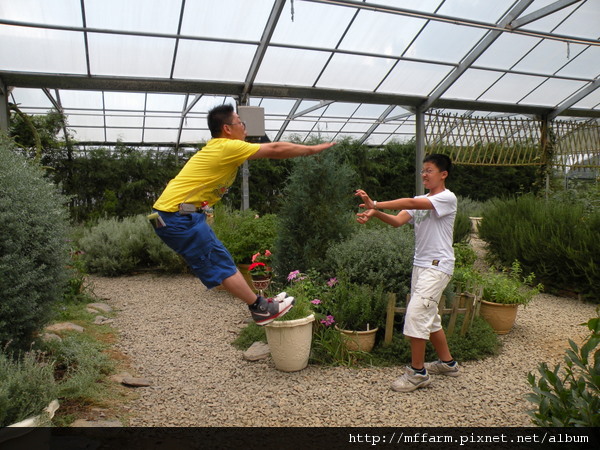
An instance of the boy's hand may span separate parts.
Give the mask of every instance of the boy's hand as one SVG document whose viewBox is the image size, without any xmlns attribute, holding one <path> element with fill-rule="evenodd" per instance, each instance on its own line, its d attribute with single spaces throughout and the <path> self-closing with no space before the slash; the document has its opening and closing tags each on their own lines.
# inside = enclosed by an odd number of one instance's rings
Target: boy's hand
<svg viewBox="0 0 600 450">
<path fill-rule="evenodd" d="M 357 213 L 357 221 L 362 224 L 364 224 L 374 215 L 376 211 L 373 209 L 369 209 L 365 211 L 360 213 Z"/>
<path fill-rule="evenodd" d="M 361 189 L 357 189 L 354 195 L 356 196 L 360 196 L 362 200 L 364 203 L 360 204 L 359 207 L 369 209 L 369 210 L 374 208 L 374 204 L 373 202 L 365 191 Z"/>
</svg>

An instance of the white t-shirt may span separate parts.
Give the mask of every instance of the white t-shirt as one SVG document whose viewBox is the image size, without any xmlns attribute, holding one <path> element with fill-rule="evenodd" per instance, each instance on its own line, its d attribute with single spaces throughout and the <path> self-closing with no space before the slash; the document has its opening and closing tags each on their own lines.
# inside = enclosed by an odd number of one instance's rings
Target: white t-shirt
<svg viewBox="0 0 600 450">
<path fill-rule="evenodd" d="M 415 228 L 415 245 L 414 266 L 435 269 L 451 275 L 453 274 L 455 258 L 453 248 L 453 232 L 454 222 L 457 210 L 457 199 L 454 193 L 447 189 L 435 195 L 422 195 L 414 198 L 429 198 L 434 208 L 430 210 L 406 210 L 412 217 L 411 222 Z"/>
</svg>

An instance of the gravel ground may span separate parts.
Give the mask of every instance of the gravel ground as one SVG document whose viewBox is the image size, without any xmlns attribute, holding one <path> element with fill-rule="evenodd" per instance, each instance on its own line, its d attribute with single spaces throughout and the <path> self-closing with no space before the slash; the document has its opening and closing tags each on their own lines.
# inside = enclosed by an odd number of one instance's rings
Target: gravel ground
<svg viewBox="0 0 600 450">
<path fill-rule="evenodd" d="M 430 386 L 410 393 L 397 393 L 390 390 L 390 383 L 402 373 L 402 367 L 349 369 L 310 365 L 300 372 L 286 373 L 276 370 L 270 358 L 257 362 L 244 361 L 241 352 L 231 345 L 249 314 L 245 305 L 225 292 L 207 291 L 201 283 L 191 276 L 162 276 L 146 274 L 131 277 L 113 278 L 90 277 L 94 293 L 116 309 L 115 326 L 120 333 L 118 348 L 130 358 L 135 375 L 152 380 L 153 386 L 139 389 L 140 397 L 127 406 L 130 426 L 387 426 L 531 426 L 526 410 L 533 406 L 523 398 L 530 390 L 526 377 L 542 361 L 552 364 L 561 363 L 569 338 L 579 342 L 585 335 L 586 328 L 579 325 L 595 315 L 595 307 L 577 300 L 541 294 L 526 308 L 520 307 L 515 328 L 507 335 L 500 337 L 503 347 L 499 355 L 482 361 L 463 363 L 461 376 L 457 378 L 434 376 Z"/>
</svg>

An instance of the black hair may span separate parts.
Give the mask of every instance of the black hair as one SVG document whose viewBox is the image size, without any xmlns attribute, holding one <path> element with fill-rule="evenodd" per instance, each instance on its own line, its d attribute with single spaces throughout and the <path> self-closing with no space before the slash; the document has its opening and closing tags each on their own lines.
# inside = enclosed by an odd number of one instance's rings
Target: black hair
<svg viewBox="0 0 600 450">
<path fill-rule="evenodd" d="M 447 155 L 441 154 L 431 154 L 424 157 L 423 163 L 429 162 L 434 164 L 441 172 L 446 170 L 449 175 L 452 169 L 452 164 L 451 160 Z"/>
<path fill-rule="evenodd" d="M 210 131 L 213 138 L 218 138 L 221 134 L 223 125 L 229 123 L 234 112 L 234 107 L 230 104 L 224 104 L 215 107 L 210 110 L 207 117 L 208 127 Z"/>
</svg>

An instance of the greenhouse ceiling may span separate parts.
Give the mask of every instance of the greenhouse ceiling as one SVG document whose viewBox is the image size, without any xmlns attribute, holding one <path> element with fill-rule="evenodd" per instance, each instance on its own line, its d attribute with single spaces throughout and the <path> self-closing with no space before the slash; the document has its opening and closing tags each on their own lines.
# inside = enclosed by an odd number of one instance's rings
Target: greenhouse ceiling
<svg viewBox="0 0 600 450">
<path fill-rule="evenodd" d="M 7 100 L 29 114 L 43 114 L 54 107 L 66 114 L 70 134 L 80 143 L 110 145 L 118 141 L 139 145 L 188 145 L 209 139 L 205 115 L 212 106 L 225 102 L 264 107 L 266 134 L 270 140 L 288 139 L 292 134 L 302 139 L 315 135 L 335 141 L 347 136 L 373 145 L 411 138 L 415 132 L 415 112 L 442 110 L 472 115 L 527 115 L 595 120 L 600 116 L 600 0 L 380 0 L 376 2 L 337 0 L 0 0 L 0 86 Z"/>
</svg>

